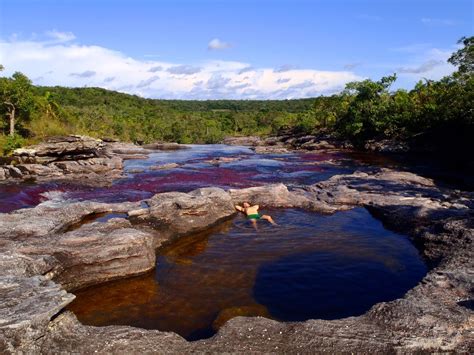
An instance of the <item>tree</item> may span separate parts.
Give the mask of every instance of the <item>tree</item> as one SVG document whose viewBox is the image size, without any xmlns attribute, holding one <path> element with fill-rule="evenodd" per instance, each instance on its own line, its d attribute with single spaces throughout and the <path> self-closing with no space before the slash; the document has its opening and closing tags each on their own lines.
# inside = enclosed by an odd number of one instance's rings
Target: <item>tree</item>
<svg viewBox="0 0 474 355">
<path fill-rule="evenodd" d="M 20 119 L 28 118 L 34 102 L 33 97 L 31 81 L 23 74 L 19 72 L 15 72 L 11 78 L 0 77 L 0 95 L 2 108 L 9 120 L 9 133 L 12 137 L 15 133 L 15 125 L 17 120 Z"/>
<path fill-rule="evenodd" d="M 458 42 L 458 44 L 463 44 L 464 47 L 455 52 L 448 60 L 448 62 L 458 67 L 458 72 L 461 74 L 474 74 L 474 36 L 470 37 L 462 37 Z"/>
</svg>

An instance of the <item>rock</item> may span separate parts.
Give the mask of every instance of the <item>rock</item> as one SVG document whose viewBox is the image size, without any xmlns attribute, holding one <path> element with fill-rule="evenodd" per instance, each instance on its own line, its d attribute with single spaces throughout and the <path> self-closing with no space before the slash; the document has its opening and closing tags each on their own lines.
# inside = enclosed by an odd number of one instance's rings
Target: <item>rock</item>
<svg viewBox="0 0 474 355">
<path fill-rule="evenodd" d="M 21 170 L 14 166 L 10 166 L 8 167 L 9 175 L 10 177 L 17 178 L 22 178 L 23 176 Z"/>
<path fill-rule="evenodd" d="M 375 152 L 388 153 L 405 153 L 410 150 L 408 145 L 406 142 L 384 139 L 386 140 L 378 140 L 380 141 L 371 140 L 367 141 L 364 146 L 365 149 L 371 151 Z"/>
<path fill-rule="evenodd" d="M 122 159 L 116 155 L 114 156 L 106 147 L 105 143 L 99 140 L 88 137 L 81 136 L 52 137 L 45 142 L 29 147 L 15 150 L 13 154 L 13 161 L 17 164 L 4 166 L 2 170 L 8 169 L 8 175 L 4 173 L 0 180 L 15 179 L 60 180 L 83 178 L 91 180 L 104 181 L 109 182 L 121 176 L 123 168 Z"/>
<path fill-rule="evenodd" d="M 11 155 L 20 162 L 29 163 L 47 163 L 58 160 L 70 160 L 91 158 L 100 156 L 104 149 L 105 145 L 102 141 L 90 137 L 80 136 L 69 136 L 65 137 L 54 137 L 50 138 L 43 143 L 33 146 L 17 149 Z"/>
<path fill-rule="evenodd" d="M 42 276 L 24 277 L 12 276 L 0 276 L 0 317 L 0 353 L 9 353 L 38 352 L 40 343 L 36 341 L 46 334 L 51 319 L 76 297 L 70 294 L 65 291 L 57 284 L 49 280 Z"/>
<path fill-rule="evenodd" d="M 336 149 L 336 147 L 335 145 L 330 143 L 325 140 L 320 140 L 322 141 L 314 142 L 312 141 L 302 144 L 299 149 L 315 150 L 319 150 Z"/>
<path fill-rule="evenodd" d="M 190 148 L 185 145 L 184 145 L 176 143 L 150 143 L 152 144 L 147 144 L 143 145 L 143 148 L 153 150 L 173 150 L 188 149 Z"/>
<path fill-rule="evenodd" d="M 120 155 L 121 157 L 126 156 L 147 156 L 153 150 L 145 149 L 141 146 L 132 143 L 116 142 L 110 142 L 112 143 L 107 143 L 106 148 L 109 153 Z"/>
<path fill-rule="evenodd" d="M 232 145 L 247 146 L 256 146 L 263 145 L 262 139 L 260 137 L 254 136 L 248 136 L 244 137 L 228 137 L 224 138 L 223 143 L 224 144 Z"/>
<path fill-rule="evenodd" d="M 211 160 L 207 160 L 204 162 L 214 165 L 220 165 L 220 164 L 232 162 L 241 160 L 243 158 L 239 157 L 219 157 Z"/>
<path fill-rule="evenodd" d="M 204 230 L 227 218 L 231 217 L 236 212 L 230 196 L 224 190 L 217 188 L 201 188 L 188 193 L 171 192 L 158 194 L 147 201 L 149 208 L 147 214 L 140 214 L 135 218 L 131 220 L 135 223 L 146 224 L 160 230 L 160 235 L 167 235 L 171 238 L 188 234 Z"/>
<path fill-rule="evenodd" d="M 270 314 L 265 306 L 258 305 L 235 307 L 227 308 L 219 312 L 218 316 L 215 319 L 212 324 L 212 328 L 216 331 L 220 329 L 226 322 L 233 318 L 241 316 L 246 317 L 257 317 L 257 316 L 270 318 Z"/>
<path fill-rule="evenodd" d="M 61 264 L 63 271 L 53 278 L 69 291 L 80 288 L 128 276 L 138 275 L 155 268 L 155 255 L 154 238 L 152 234 L 134 229 L 128 221 L 123 219 L 112 219 L 104 223 L 93 223 L 62 235 L 54 240 L 54 244 L 34 248 L 36 252 L 44 253 L 51 252 Z M 33 252 L 29 247 L 28 251 Z"/>
<path fill-rule="evenodd" d="M 282 146 L 279 146 L 274 145 L 270 146 L 256 146 L 252 148 L 255 152 L 257 154 L 284 154 L 289 153 L 288 149 Z"/>
<path fill-rule="evenodd" d="M 164 170 L 173 169 L 179 167 L 180 165 L 176 163 L 166 163 L 168 164 L 164 164 L 152 166 L 148 169 L 152 170 Z"/>
</svg>

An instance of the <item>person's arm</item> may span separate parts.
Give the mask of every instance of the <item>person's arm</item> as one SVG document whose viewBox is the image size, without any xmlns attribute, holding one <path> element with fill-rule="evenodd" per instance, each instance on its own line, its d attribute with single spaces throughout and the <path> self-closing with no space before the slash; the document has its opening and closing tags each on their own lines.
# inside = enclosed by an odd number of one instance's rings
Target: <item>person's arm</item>
<svg viewBox="0 0 474 355">
<path fill-rule="evenodd" d="M 238 205 L 235 205 L 235 209 L 241 212 L 244 212 L 244 208 Z"/>
</svg>

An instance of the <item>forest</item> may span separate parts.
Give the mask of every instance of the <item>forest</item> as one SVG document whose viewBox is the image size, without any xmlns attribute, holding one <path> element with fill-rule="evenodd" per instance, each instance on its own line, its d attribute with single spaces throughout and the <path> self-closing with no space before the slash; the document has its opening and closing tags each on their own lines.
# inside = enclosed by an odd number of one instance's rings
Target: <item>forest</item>
<svg viewBox="0 0 474 355">
<path fill-rule="evenodd" d="M 0 124 L 0 154 L 8 154 L 15 148 L 40 141 L 49 136 L 75 134 L 143 143 L 155 141 L 173 141 L 181 143 L 215 143 L 230 135 L 271 135 L 290 130 L 295 134 L 316 134 L 320 132 L 330 133 L 337 137 L 350 140 L 357 146 L 362 146 L 369 139 L 388 139 L 409 141 L 447 151 L 473 151 L 474 111 L 474 37 L 462 37 L 459 42 L 460 48 L 447 60 L 458 69 L 452 74 L 437 81 L 425 80 L 419 82 L 410 90 L 391 90 L 391 86 L 397 78 L 396 73 L 376 81 L 370 79 L 348 83 L 341 93 L 330 96 L 321 96 L 316 98 L 289 100 L 212 100 L 208 101 L 166 100 L 149 99 L 99 88 L 36 87 L 26 75 L 16 72 L 10 77 L 0 77 L 0 114 L 3 119 Z"/>
</svg>

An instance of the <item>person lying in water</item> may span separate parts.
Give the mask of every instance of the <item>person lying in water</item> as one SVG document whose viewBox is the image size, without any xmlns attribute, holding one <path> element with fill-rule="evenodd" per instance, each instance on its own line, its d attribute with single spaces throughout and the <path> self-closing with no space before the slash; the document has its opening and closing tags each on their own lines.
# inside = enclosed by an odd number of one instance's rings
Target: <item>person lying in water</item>
<svg viewBox="0 0 474 355">
<path fill-rule="evenodd" d="M 261 219 L 265 220 L 269 222 L 274 225 L 276 225 L 276 224 L 272 217 L 268 215 L 261 215 L 258 213 L 259 207 L 259 205 L 255 205 L 251 206 L 248 202 L 244 202 L 242 206 L 236 205 L 235 208 L 239 211 L 246 214 L 247 218 L 251 221 L 254 226 L 256 226 L 256 222 Z"/>
</svg>

